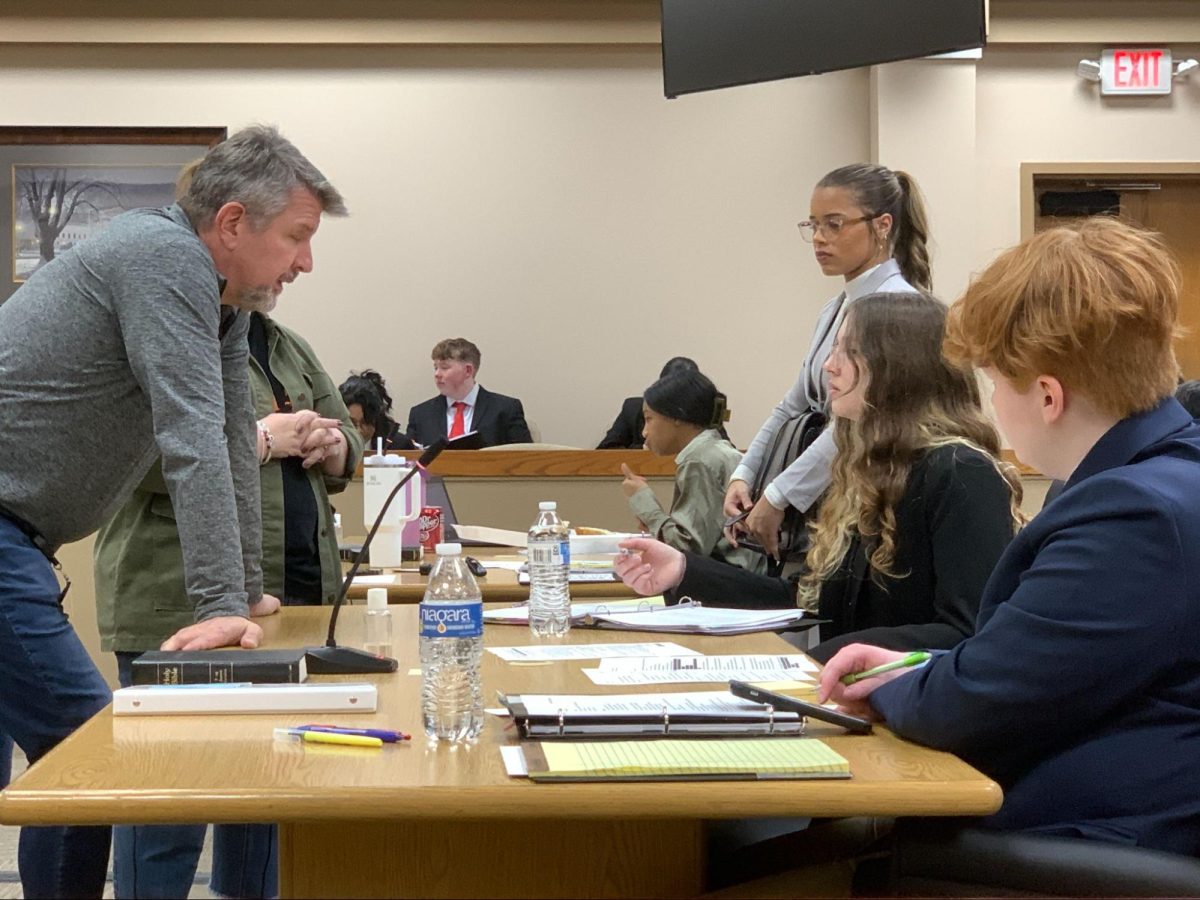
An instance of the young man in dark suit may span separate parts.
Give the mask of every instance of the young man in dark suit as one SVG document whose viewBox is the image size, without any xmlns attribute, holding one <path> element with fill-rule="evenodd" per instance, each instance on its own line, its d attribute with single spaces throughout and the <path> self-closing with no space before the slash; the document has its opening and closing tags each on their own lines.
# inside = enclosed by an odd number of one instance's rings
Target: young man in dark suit
<svg viewBox="0 0 1200 900">
<path fill-rule="evenodd" d="M 443 437 L 456 437 L 472 431 L 479 432 L 485 446 L 532 442 L 532 438 L 524 416 L 522 404 L 518 399 L 489 391 L 476 383 L 482 355 L 477 346 L 464 338 L 441 340 L 430 353 L 434 364 L 434 378 L 440 395 L 410 408 L 407 436 L 424 447 Z"/>
<path fill-rule="evenodd" d="M 1172 395 L 1179 369 L 1174 352 L 1181 281 L 1179 268 L 1158 238 L 1112 219 L 1095 218 L 1076 228 L 1049 229 L 1002 255 L 976 279 L 950 313 L 945 349 L 950 359 L 979 365 L 992 384 L 995 413 L 1018 458 L 1066 484 L 1062 494 L 1020 532 L 999 561 L 983 593 L 975 635 L 916 670 L 899 668 L 844 687 L 841 677 L 894 661 L 903 654 L 865 644 L 849 645 L 830 660 L 821 677 L 821 703 L 831 697 L 848 710 L 883 720 L 899 736 L 955 753 L 1001 783 L 1004 805 L 981 826 L 1104 841 L 1187 854 L 1200 851 L 1200 768 L 1196 764 L 1196 739 L 1200 729 L 1200 538 L 1200 427 Z"/>
</svg>

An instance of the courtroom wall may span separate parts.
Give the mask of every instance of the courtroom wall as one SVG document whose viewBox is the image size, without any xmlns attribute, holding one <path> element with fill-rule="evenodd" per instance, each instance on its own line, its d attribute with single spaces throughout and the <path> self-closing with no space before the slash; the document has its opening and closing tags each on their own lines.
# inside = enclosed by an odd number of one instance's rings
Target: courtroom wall
<svg viewBox="0 0 1200 900">
<path fill-rule="evenodd" d="M 0 59 L 6 125 L 241 125 L 257 120 L 277 123 L 322 166 L 348 197 L 352 218 L 326 222 L 316 240 L 316 271 L 287 288 L 277 315 L 309 338 L 335 378 L 367 365 L 385 374 L 403 418 L 408 406 L 433 395 L 427 349 L 444 335 L 472 336 L 484 349 L 483 384 L 523 398 L 538 439 L 575 446 L 594 446 L 625 396 L 640 393 L 671 354 L 693 355 L 731 397 L 733 439 L 743 446 L 796 375 L 818 309 L 839 286 L 821 275 L 796 230 L 814 181 L 835 165 L 871 156 L 873 125 L 879 121 L 865 69 L 664 100 L 658 49 L 652 46 L 259 47 L 14 45 Z M 1072 73 L 1079 57 L 1096 55 L 1099 46 L 1001 45 L 990 46 L 979 64 L 957 63 L 950 97 L 963 95 L 963 66 L 974 66 L 974 107 L 960 112 L 974 133 L 956 166 L 918 151 L 948 139 L 936 128 L 890 141 L 915 177 L 931 197 L 935 277 L 939 293 L 952 300 L 970 274 L 1019 237 L 1019 166 L 1022 161 L 1195 159 L 1200 140 L 1200 81 L 1179 84 L 1171 97 L 1105 100 Z M 912 72 L 945 63 L 916 61 L 877 68 L 875 79 L 930 84 Z M 916 112 L 930 100 L 893 91 Z M 1176 55 L 1200 55 L 1195 46 L 1180 46 Z M 903 128 L 904 116 L 892 116 L 889 129 Z"/>
<path fill-rule="evenodd" d="M 0 59 L 0 87 L 7 124 L 165 125 L 275 123 L 320 165 L 346 196 L 353 216 L 325 222 L 315 241 L 316 271 L 287 287 L 277 317 L 308 337 L 335 378 L 367 365 L 382 371 L 402 411 L 434 394 L 428 352 L 440 337 L 467 335 L 483 348 L 482 384 L 520 397 L 541 440 L 585 447 L 597 442 L 627 396 L 641 393 L 670 355 L 693 355 L 731 398 L 734 438 L 745 443 L 795 375 L 818 308 L 839 287 L 822 277 L 794 224 L 806 215 L 811 186 L 827 169 L 867 155 L 867 74 L 861 70 L 666 101 L 657 48 L 377 48 L 65 47 L 13 48 Z"/>
</svg>

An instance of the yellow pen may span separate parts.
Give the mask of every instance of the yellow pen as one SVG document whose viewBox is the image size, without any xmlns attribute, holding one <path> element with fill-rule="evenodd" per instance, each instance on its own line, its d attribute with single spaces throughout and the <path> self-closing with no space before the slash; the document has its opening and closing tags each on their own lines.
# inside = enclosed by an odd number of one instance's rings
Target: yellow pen
<svg viewBox="0 0 1200 900">
<path fill-rule="evenodd" d="M 297 728 L 274 728 L 274 736 L 276 740 L 283 740 L 362 747 L 382 747 L 383 742 L 380 738 L 362 735 L 352 735 L 308 730 Z"/>
</svg>

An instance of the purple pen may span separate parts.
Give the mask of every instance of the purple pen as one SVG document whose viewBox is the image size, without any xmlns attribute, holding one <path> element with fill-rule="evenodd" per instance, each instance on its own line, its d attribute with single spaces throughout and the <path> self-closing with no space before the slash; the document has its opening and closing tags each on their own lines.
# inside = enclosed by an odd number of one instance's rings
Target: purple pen
<svg viewBox="0 0 1200 900">
<path fill-rule="evenodd" d="M 411 735 L 398 731 L 383 729 L 369 729 L 347 728 L 329 725 L 310 724 L 299 726 L 299 730 L 317 731 L 329 733 L 373 737 L 377 738 L 386 743 L 393 743 L 411 739 Z"/>
</svg>

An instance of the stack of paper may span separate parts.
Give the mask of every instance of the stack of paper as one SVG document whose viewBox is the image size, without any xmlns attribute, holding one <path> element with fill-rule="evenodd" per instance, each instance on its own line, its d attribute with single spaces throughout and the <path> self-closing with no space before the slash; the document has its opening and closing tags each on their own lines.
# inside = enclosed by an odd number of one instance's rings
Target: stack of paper
<svg viewBox="0 0 1200 900">
<path fill-rule="evenodd" d="M 625 685 L 726 682 L 732 680 L 755 682 L 774 681 L 813 681 L 811 675 L 819 670 L 813 662 L 803 655 L 704 655 L 648 658 L 602 659 L 598 668 L 582 670 L 594 683 L 600 685 Z"/>
<path fill-rule="evenodd" d="M 507 661 L 518 662 L 576 660 L 587 659 L 601 659 L 613 657 L 629 657 L 633 658 L 656 657 L 678 658 L 685 655 L 702 656 L 699 652 L 672 642 L 644 642 L 620 644 L 583 644 L 537 645 L 498 647 L 487 647 L 488 651 Z"/>
<path fill-rule="evenodd" d="M 481 526 L 468 525 L 457 523 L 454 526 L 456 537 L 461 540 L 471 541 L 476 543 L 507 547 L 517 547 L 524 548 L 527 544 L 527 536 L 525 532 Z"/>
<path fill-rule="evenodd" d="M 598 626 L 630 630 L 688 634 L 731 635 L 782 629 L 794 626 L 803 620 L 804 611 L 799 609 L 769 610 L 750 610 L 700 606 L 696 604 L 682 604 L 657 609 L 609 610 L 593 612 L 589 618 Z"/>
<path fill-rule="evenodd" d="M 524 737 L 687 735 L 765 735 L 800 734 L 804 727 L 798 713 L 773 710 L 771 706 L 735 697 L 727 691 L 675 693 L 595 695 L 510 695 L 502 699 Z"/>
<path fill-rule="evenodd" d="M 612 558 L 603 559 L 581 560 L 572 559 L 569 566 L 568 575 L 569 583 L 615 582 L 620 580 L 613 569 Z M 518 570 L 518 583 L 523 584 L 531 583 L 527 565 Z"/>
<path fill-rule="evenodd" d="M 750 779 L 850 778 L 849 762 L 818 739 L 782 738 L 777 740 L 736 739 L 716 740 L 652 740 L 644 741 L 532 743 L 523 747 L 529 777 L 535 781 Z"/>
<path fill-rule="evenodd" d="M 589 617 L 598 614 L 642 610 L 648 611 L 655 608 L 662 608 L 665 604 L 664 598 L 660 595 L 655 597 L 643 598 L 633 598 L 584 603 L 572 603 L 570 617 L 573 624 L 581 624 Z M 527 625 L 529 620 L 529 611 L 528 604 L 521 604 L 516 606 L 485 610 L 483 614 L 484 621 L 497 624 Z"/>
<path fill-rule="evenodd" d="M 799 609 L 773 610 L 749 610 L 708 607 L 687 603 L 668 607 L 661 596 L 647 598 L 571 604 L 571 620 L 573 624 L 627 630 L 686 634 L 731 635 L 785 629 L 804 622 L 804 611 Z M 528 624 L 528 605 L 486 610 L 484 614 L 484 621 L 500 624 Z"/>
</svg>

